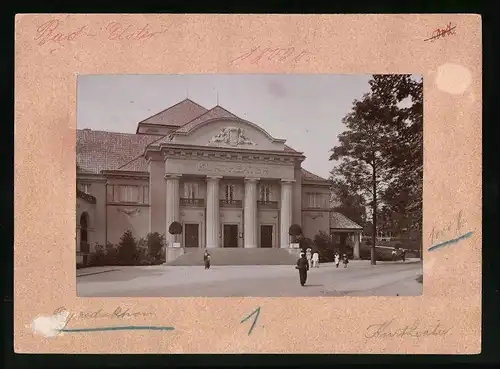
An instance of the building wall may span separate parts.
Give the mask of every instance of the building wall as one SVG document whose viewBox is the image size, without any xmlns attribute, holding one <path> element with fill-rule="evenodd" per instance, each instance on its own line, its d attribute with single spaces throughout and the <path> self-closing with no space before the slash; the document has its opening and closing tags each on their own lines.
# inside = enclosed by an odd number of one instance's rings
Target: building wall
<svg viewBox="0 0 500 369">
<path fill-rule="evenodd" d="M 125 231 L 130 230 L 138 242 L 140 238 L 146 237 L 149 231 L 149 208 L 144 206 L 131 206 L 109 205 L 108 208 L 108 213 L 107 232 L 108 242 L 117 245 Z"/>
<path fill-rule="evenodd" d="M 156 160 L 154 159 L 149 161 L 149 170 L 150 174 L 149 178 L 150 192 L 150 201 L 148 227 L 149 232 L 157 232 L 161 234 L 165 234 L 167 230 L 166 227 L 166 182 L 164 178 L 165 172 L 165 164 L 162 159 Z"/>
<path fill-rule="evenodd" d="M 325 210 L 314 211 L 312 210 L 304 210 L 302 213 L 302 229 L 304 237 L 308 238 L 313 239 L 315 235 L 322 231 L 328 235 L 330 228 L 329 220 L 330 215 L 329 211 Z"/>
<path fill-rule="evenodd" d="M 316 185 L 308 183 L 302 185 L 302 226 L 303 234 L 305 237 L 313 239 L 315 235 L 322 231 L 329 235 L 330 226 L 329 197 L 329 186 Z M 312 204 L 309 194 L 313 193 L 321 195 L 316 199 L 321 199 L 315 203 L 317 204 Z"/>
<path fill-rule="evenodd" d="M 297 224 L 302 226 L 302 173 L 300 163 L 296 165 L 294 170 L 295 174 L 295 182 L 293 186 L 292 222 L 292 224 Z"/>
</svg>

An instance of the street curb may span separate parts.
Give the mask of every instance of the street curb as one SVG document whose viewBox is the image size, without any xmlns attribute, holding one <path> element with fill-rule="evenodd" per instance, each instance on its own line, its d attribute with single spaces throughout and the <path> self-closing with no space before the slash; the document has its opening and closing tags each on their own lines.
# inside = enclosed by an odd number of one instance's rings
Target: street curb
<svg viewBox="0 0 500 369">
<path fill-rule="evenodd" d="M 94 272 L 85 274 L 81 274 L 76 276 L 77 278 L 80 277 L 94 275 L 106 273 L 116 271 L 122 270 L 120 269 L 113 269 L 111 270 L 107 270 L 98 272 Z"/>
</svg>

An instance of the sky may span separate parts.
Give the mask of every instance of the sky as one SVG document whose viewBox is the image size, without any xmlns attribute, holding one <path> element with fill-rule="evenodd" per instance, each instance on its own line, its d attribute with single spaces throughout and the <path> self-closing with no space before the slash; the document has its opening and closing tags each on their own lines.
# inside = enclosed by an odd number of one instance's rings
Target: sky
<svg viewBox="0 0 500 369">
<path fill-rule="evenodd" d="M 350 112 L 354 100 L 362 98 L 363 94 L 369 92 L 369 80 L 372 75 L 266 74 L 218 75 L 78 75 L 77 94 L 77 129 L 89 128 L 95 130 L 131 133 L 136 133 L 137 123 L 187 98 L 210 110 L 218 104 L 239 117 L 257 124 L 276 138 L 287 139 L 286 144 L 296 150 L 304 153 L 306 160 L 302 163 L 302 167 L 327 179 L 334 163 L 329 161 L 330 149 L 338 143 L 337 137 L 345 128 L 341 121 L 344 116 Z"/>
</svg>

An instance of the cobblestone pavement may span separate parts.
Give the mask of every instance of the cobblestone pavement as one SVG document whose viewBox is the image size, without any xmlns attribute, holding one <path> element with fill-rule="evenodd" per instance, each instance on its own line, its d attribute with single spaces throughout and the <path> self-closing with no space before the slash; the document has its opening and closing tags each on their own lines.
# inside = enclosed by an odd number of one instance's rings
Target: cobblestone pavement
<svg viewBox="0 0 500 369">
<path fill-rule="evenodd" d="M 416 278 L 423 273 L 421 260 L 410 260 L 405 263 L 399 262 L 378 262 L 376 266 L 371 266 L 369 261 L 351 261 L 345 269 L 342 264 L 338 269 L 332 264 L 324 264 L 310 270 L 305 288 L 299 285 L 298 270 L 291 266 L 284 265 L 270 266 L 214 266 L 209 270 L 196 266 L 162 266 L 108 267 L 79 269 L 77 275 L 77 294 L 81 297 L 234 297 L 254 296 L 273 297 L 316 296 L 413 296 L 422 294 L 422 284 L 417 282 Z"/>
</svg>

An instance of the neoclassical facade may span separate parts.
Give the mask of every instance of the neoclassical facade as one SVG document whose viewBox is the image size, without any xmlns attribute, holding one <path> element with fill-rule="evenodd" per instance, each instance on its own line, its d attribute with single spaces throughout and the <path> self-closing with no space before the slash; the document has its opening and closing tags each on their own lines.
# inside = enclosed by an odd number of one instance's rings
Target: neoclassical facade
<svg viewBox="0 0 500 369">
<path fill-rule="evenodd" d="M 138 123 L 136 134 L 87 130 L 77 130 L 77 236 L 77 263 L 86 252 L 92 252 L 95 245 L 117 244 L 125 231 L 130 230 L 137 239 L 144 237 L 150 232 L 158 232 L 165 235 L 167 246 L 167 257 L 171 259 L 192 248 L 290 248 L 288 231 L 291 224 L 296 223 L 302 226 L 304 236 L 313 238 L 320 230 L 330 234 L 329 184 L 327 180 L 311 173 L 300 167 L 306 156 L 286 145 L 284 139 L 273 137 L 258 125 L 238 117 L 219 105 L 209 110 L 190 100 L 185 100 Z M 182 234 L 176 237 L 168 233 L 169 225 L 174 221 L 180 222 L 184 228 Z"/>
</svg>

